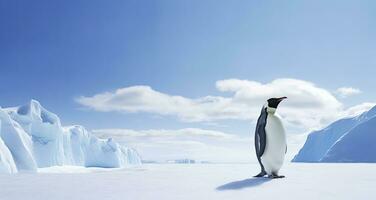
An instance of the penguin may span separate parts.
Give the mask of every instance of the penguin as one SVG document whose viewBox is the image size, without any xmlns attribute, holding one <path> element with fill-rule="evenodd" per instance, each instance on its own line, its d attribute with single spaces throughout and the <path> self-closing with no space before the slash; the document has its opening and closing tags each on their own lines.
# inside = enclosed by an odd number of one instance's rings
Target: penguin
<svg viewBox="0 0 376 200">
<path fill-rule="evenodd" d="M 288 97 L 281 97 L 279 98 L 272 98 L 268 99 L 266 103 L 262 108 L 261 113 L 257 121 L 255 133 L 255 143 L 256 155 L 261 168 L 261 172 L 253 177 L 262 177 L 266 175 L 270 178 L 284 178 L 284 176 L 278 174 L 279 171 L 283 164 L 285 155 L 287 151 L 287 145 L 285 131 L 281 118 L 276 112 L 276 110 L 280 102 Z"/>
</svg>

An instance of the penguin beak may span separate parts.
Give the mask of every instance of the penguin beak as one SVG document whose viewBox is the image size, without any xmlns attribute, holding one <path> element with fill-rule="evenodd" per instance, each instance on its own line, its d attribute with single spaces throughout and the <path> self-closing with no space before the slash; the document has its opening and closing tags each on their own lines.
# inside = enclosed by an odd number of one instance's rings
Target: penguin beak
<svg viewBox="0 0 376 200">
<path fill-rule="evenodd" d="M 280 102 L 285 99 L 287 99 L 287 97 L 283 96 L 285 97 L 282 97 L 278 98 L 279 103 Z"/>
</svg>

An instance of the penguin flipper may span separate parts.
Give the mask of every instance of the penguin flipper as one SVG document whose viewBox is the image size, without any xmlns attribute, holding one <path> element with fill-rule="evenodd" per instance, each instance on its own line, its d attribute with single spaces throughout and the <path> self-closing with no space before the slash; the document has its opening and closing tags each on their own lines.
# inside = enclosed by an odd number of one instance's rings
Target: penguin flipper
<svg viewBox="0 0 376 200">
<path fill-rule="evenodd" d="M 255 137 L 256 149 L 257 156 L 260 158 L 263 154 L 265 150 L 266 144 L 266 134 L 265 129 L 267 117 L 267 112 L 265 107 L 263 110 L 262 108 L 261 114 L 257 122 L 256 129 Z"/>
</svg>

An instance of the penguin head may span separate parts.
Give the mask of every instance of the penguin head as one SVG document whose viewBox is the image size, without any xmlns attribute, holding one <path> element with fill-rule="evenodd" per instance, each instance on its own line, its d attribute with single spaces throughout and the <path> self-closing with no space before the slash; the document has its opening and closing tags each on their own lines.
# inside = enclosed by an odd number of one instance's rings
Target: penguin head
<svg viewBox="0 0 376 200">
<path fill-rule="evenodd" d="M 281 97 L 279 98 L 271 98 L 267 100 L 267 107 L 273 109 L 271 110 L 275 110 L 278 106 L 281 101 L 287 98 L 288 97 Z"/>
</svg>

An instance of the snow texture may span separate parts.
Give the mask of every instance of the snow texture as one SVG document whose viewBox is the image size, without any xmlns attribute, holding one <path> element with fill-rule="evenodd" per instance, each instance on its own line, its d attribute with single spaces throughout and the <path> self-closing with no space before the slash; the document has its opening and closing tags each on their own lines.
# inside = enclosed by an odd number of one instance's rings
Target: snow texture
<svg viewBox="0 0 376 200">
<path fill-rule="evenodd" d="M 313 132 L 309 134 L 305 143 L 302 148 L 292 161 L 295 162 L 376 162 L 376 155 L 372 152 L 375 152 L 376 148 L 373 141 L 376 141 L 376 107 L 373 107 L 372 109 L 355 117 L 349 118 L 341 119 L 331 124 L 327 127 L 321 130 Z"/>
<path fill-rule="evenodd" d="M 376 199 L 374 189 L 376 185 L 376 164 L 358 164 L 320 163 L 316 164 L 298 163 L 290 163 L 282 167 L 281 173 L 287 177 L 282 179 L 251 178 L 260 171 L 258 164 L 191 164 L 187 165 L 167 164 L 146 164 L 139 167 L 116 170 L 84 168 L 75 167 L 75 169 L 63 167 L 43 168 L 41 173 L 21 173 L 16 176 L 5 174 L 0 174 L 0 196 L 2 200 L 86 200 L 154 200 L 158 199 L 165 200 L 190 200 L 194 199 L 201 200 L 232 200 L 304 200 L 331 200 L 335 199 L 346 200 L 363 199 L 367 200 Z M 76 174 L 80 169 L 82 173 Z"/>
<path fill-rule="evenodd" d="M 131 164 L 141 164 L 140 158 L 135 150 L 118 144 L 111 139 L 103 140 L 97 138 L 81 126 L 62 127 L 59 117 L 42 107 L 39 102 L 35 100 L 31 100 L 29 104 L 23 106 L 11 108 L 0 108 L 0 172 L 13 173 L 20 171 L 37 171 L 37 168 L 55 166 L 70 165 L 90 167 L 124 167 Z"/>
</svg>

